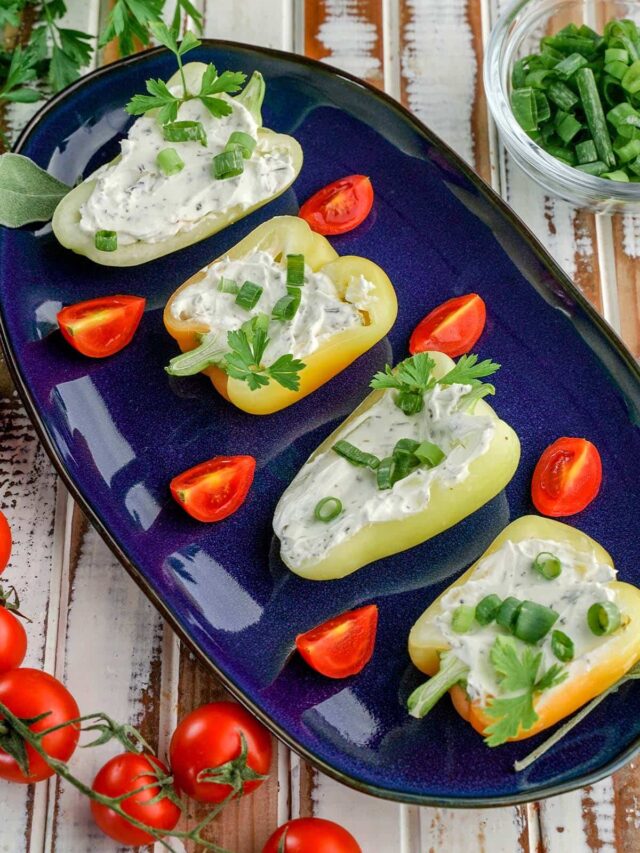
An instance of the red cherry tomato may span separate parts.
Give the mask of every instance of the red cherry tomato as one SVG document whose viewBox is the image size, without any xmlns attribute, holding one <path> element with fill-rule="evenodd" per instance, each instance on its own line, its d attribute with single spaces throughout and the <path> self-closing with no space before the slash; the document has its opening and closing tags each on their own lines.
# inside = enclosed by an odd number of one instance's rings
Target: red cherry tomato
<svg viewBox="0 0 640 853">
<path fill-rule="evenodd" d="M 169 771 L 163 763 L 153 756 L 130 753 L 125 753 L 116 756 L 107 762 L 98 773 L 92 785 L 93 790 L 101 794 L 115 798 L 154 782 L 158 771 L 164 775 L 169 775 Z M 155 802 L 151 802 L 161 791 L 159 784 L 121 801 L 121 806 L 128 815 L 150 827 L 167 832 L 172 830 L 177 824 L 181 814 L 180 807 L 165 796 Z M 146 845 L 154 840 L 152 835 L 134 826 L 124 818 L 108 807 L 92 800 L 91 809 L 94 820 L 99 828 L 108 836 L 123 845 L 130 846 Z"/>
<path fill-rule="evenodd" d="M 472 293 L 448 300 L 430 312 L 416 327 L 410 338 L 409 351 L 413 354 L 432 350 L 439 351 L 453 358 L 468 353 L 483 332 L 486 320 L 486 305 L 478 294 Z"/>
<path fill-rule="evenodd" d="M 242 734 L 247 748 L 246 765 L 256 773 L 266 776 L 270 767 L 272 755 L 271 737 L 265 727 L 240 705 L 229 702 L 217 702 L 202 706 L 188 714 L 179 724 L 172 737 L 170 745 L 170 763 L 177 788 L 192 799 L 202 803 L 219 803 L 231 793 L 232 787 L 228 784 L 203 780 L 200 775 L 205 770 L 212 770 L 240 758 L 242 747 Z M 251 793 L 261 784 L 262 780 L 257 779 L 244 782 L 243 794 Z M 243 772 L 238 761 L 237 771 Z"/>
<path fill-rule="evenodd" d="M 79 710 L 75 700 L 66 688 L 55 677 L 38 670 L 25 668 L 12 670 L 0 675 L 0 702 L 8 707 L 19 718 L 32 718 L 49 711 L 47 716 L 29 726 L 32 731 L 38 732 L 79 717 Z M 28 744 L 26 750 L 29 763 L 29 773 L 25 776 L 13 757 L 0 749 L 0 778 L 14 782 L 26 784 L 41 781 L 51 776 L 55 773 Z M 75 751 L 80 733 L 78 725 L 69 725 L 43 737 L 41 744 L 44 750 L 52 757 L 66 762 Z"/>
<path fill-rule="evenodd" d="M 8 563 L 10 558 L 12 543 L 11 531 L 5 515 L 0 510 L 0 573 L 1 575 Z"/>
<path fill-rule="evenodd" d="M 95 358 L 102 358 L 115 354 L 130 343 L 143 315 L 146 300 L 140 296 L 116 295 L 89 300 L 65 307 L 58 313 L 57 318 L 62 335 L 74 348 L 84 355 Z"/>
<path fill-rule="evenodd" d="M 19 667 L 25 657 L 27 646 L 27 638 L 25 630 L 20 620 L 9 610 L 5 607 L 0 606 L 0 674 Z"/>
<path fill-rule="evenodd" d="M 265 844 L 262 853 L 362 853 L 361 848 L 352 835 L 345 829 L 334 822 L 318 818 L 298 818 L 290 821 L 278 828 Z"/>
<path fill-rule="evenodd" d="M 534 471 L 531 488 L 532 500 L 539 512 L 547 516 L 558 517 L 573 515 L 583 510 L 597 495 L 601 486 L 602 474 L 601 458 L 596 447 L 586 439 L 562 437 L 558 439 L 545 450 L 539 460 Z"/>
<path fill-rule="evenodd" d="M 350 175 L 328 185 L 317 192 L 302 205 L 299 214 L 315 232 L 324 235 L 334 235 L 346 233 L 361 224 L 368 215 L 373 204 L 374 194 L 370 179 L 363 175 Z"/>
<path fill-rule="evenodd" d="M 252 456 L 217 456 L 210 460 L 197 465 L 174 478 L 170 484 L 171 493 L 176 501 L 194 518 L 203 522 L 219 521 L 234 513 L 244 502 L 253 481 L 256 462 Z"/>
<path fill-rule="evenodd" d="M 296 647 L 304 659 L 313 669 L 330 678 L 343 678 L 360 672 L 371 658 L 374 649 L 378 618 L 378 609 L 376 605 L 370 605 L 344 613 L 296 637 Z"/>
</svg>

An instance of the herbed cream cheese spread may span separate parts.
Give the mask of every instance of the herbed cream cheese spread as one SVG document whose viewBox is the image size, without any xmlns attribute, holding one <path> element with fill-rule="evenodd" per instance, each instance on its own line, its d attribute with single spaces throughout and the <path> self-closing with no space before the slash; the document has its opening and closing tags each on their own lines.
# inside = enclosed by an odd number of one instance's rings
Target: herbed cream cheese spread
<svg viewBox="0 0 640 853">
<path fill-rule="evenodd" d="M 226 333 L 237 329 L 254 315 L 265 314 L 270 315 L 275 303 L 286 294 L 287 266 L 286 258 L 277 261 L 269 252 L 255 250 L 237 261 L 227 256 L 211 264 L 203 278 L 182 290 L 172 303 L 171 311 L 175 319 L 206 325 L 211 332 L 221 333 L 221 342 L 226 338 Z M 340 332 L 363 324 L 363 313 L 374 297 L 375 285 L 361 276 L 352 276 L 342 300 L 331 277 L 322 271 L 315 272 L 305 264 L 305 280 L 301 290 L 301 301 L 293 320 L 271 320 L 268 330 L 269 343 L 264 355 L 264 364 L 269 365 L 288 352 L 301 359 L 315 351 L 325 341 Z M 254 309 L 247 310 L 236 303 L 236 295 L 218 290 L 221 278 L 234 280 L 239 286 L 248 280 L 264 289 Z"/>
<path fill-rule="evenodd" d="M 162 127 L 155 117 L 147 115 L 138 118 L 121 144 L 121 156 L 117 161 L 106 165 L 95 173 L 96 184 L 90 197 L 80 208 L 80 229 L 91 236 L 100 230 L 117 231 L 119 246 L 139 241 L 157 242 L 192 228 L 208 213 L 225 212 L 231 209 L 245 210 L 276 194 L 294 178 L 294 167 L 291 155 L 285 148 L 272 148 L 258 132 L 258 126 L 249 109 L 224 93 L 220 96 L 232 106 L 232 113 L 222 118 L 215 118 L 198 99 L 189 100 L 180 107 L 179 121 L 200 121 L 204 127 L 208 143 L 204 146 L 197 141 L 169 142 L 164 139 Z M 212 173 L 212 158 L 222 151 L 233 131 L 243 131 L 258 141 L 251 158 L 244 161 L 244 172 L 236 177 L 217 181 Z M 175 148 L 185 165 L 179 173 L 169 176 L 163 173 L 156 162 L 158 152 L 168 147 Z M 171 92 L 181 97 L 182 86 L 173 86 Z"/>
<path fill-rule="evenodd" d="M 385 391 L 378 401 L 343 428 L 334 438 L 348 441 L 361 450 L 382 458 L 391 454 L 397 441 L 402 438 L 433 442 L 446 454 L 444 460 L 434 468 L 420 467 L 388 489 L 378 490 L 375 471 L 353 465 L 330 448 L 319 454 L 305 464 L 282 496 L 276 508 L 273 525 L 281 544 L 281 553 L 287 565 L 294 567 L 323 557 L 333 548 L 373 523 L 402 519 L 424 510 L 428 506 L 432 484 L 437 480 L 446 487 L 453 487 L 467 478 L 470 463 L 488 450 L 495 431 L 495 421 L 491 416 L 473 414 L 460 407 L 461 398 L 472 389 L 469 385 L 437 385 L 424 396 L 424 408 L 419 414 L 407 415 L 394 403 L 394 391 Z M 326 496 L 338 497 L 344 507 L 342 513 L 328 524 L 315 519 L 314 510 L 317 503 Z"/>
<path fill-rule="evenodd" d="M 470 668 L 467 681 L 467 692 L 472 699 L 484 700 L 493 695 L 509 696 L 499 685 L 495 669 L 490 661 L 490 653 L 498 633 L 504 633 L 494 622 L 484 627 L 476 623 L 465 635 L 454 632 L 451 626 L 452 613 L 461 604 L 476 606 L 485 596 L 495 593 L 502 599 L 513 596 L 522 600 L 527 599 L 551 608 L 560 615 L 552 629 L 534 649 L 543 655 L 539 673 L 559 662 L 552 651 L 551 640 L 553 630 L 559 630 L 571 637 L 575 648 L 573 661 L 563 664 L 570 678 L 589 669 L 600 655 L 606 654 L 607 641 L 613 638 L 593 635 L 588 626 L 587 611 L 594 603 L 615 600 L 614 592 L 606 585 L 617 578 L 613 567 L 598 562 L 593 554 L 579 552 L 560 542 L 532 538 L 517 543 L 507 542 L 480 562 L 471 580 L 446 592 L 441 601 L 442 612 L 437 618 L 437 625 L 456 656 Z M 551 552 L 561 560 L 562 573 L 550 581 L 532 567 L 535 557 L 542 552 Z M 553 688 L 539 696 L 538 705 L 544 704 L 553 693 Z M 514 637 L 519 653 L 531 646 Z"/>
</svg>

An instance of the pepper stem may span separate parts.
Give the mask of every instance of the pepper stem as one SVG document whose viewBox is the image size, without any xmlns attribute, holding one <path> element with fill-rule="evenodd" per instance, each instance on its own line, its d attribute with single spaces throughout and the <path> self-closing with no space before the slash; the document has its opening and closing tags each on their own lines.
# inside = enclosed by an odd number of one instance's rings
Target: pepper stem
<svg viewBox="0 0 640 853">
<path fill-rule="evenodd" d="M 439 671 L 426 682 L 414 690 L 408 698 L 407 707 L 411 716 L 418 718 L 424 717 L 437 703 L 452 686 L 465 679 L 469 671 L 469 667 L 461 661 L 451 652 L 446 652 L 441 658 Z"/>
<path fill-rule="evenodd" d="M 263 77 L 259 71 L 254 71 L 249 81 L 241 92 L 234 99 L 247 108 L 254 118 L 258 126 L 262 126 L 262 122 L 261 107 L 264 99 L 266 87 Z"/>
</svg>

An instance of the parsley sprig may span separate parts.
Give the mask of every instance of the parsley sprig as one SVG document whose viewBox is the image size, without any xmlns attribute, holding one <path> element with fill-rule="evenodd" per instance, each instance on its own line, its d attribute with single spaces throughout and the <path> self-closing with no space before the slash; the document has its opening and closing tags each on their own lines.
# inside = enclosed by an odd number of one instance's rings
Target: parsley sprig
<svg viewBox="0 0 640 853">
<path fill-rule="evenodd" d="M 519 655 L 514 639 L 498 635 L 490 651 L 490 660 L 499 677 L 501 690 L 516 695 L 492 697 L 487 706 L 486 714 L 495 720 L 486 729 L 485 743 L 490 746 L 497 746 L 516 736 L 520 730 L 527 731 L 537 722 L 538 716 L 534 707 L 534 700 L 537 695 L 561 683 L 567 678 L 568 674 L 559 664 L 554 664 L 539 677 L 542 653 L 526 646 Z"/>
<path fill-rule="evenodd" d="M 151 79 L 146 82 L 147 95 L 139 94 L 134 96 L 125 107 L 126 111 L 133 115 L 141 115 L 152 109 L 158 109 L 158 120 L 162 125 L 176 120 L 180 106 L 190 99 L 198 98 L 215 118 L 231 114 L 232 108 L 228 102 L 218 96 L 221 94 L 239 92 L 246 78 L 245 73 L 226 71 L 219 75 L 215 66 L 210 63 L 203 74 L 200 89 L 197 93 L 189 92 L 185 78 L 182 57 L 189 51 L 199 46 L 201 42 L 192 31 L 187 31 L 182 40 L 178 41 L 176 31 L 162 22 L 152 22 L 150 28 L 157 41 L 171 51 L 176 58 L 182 82 L 182 96 L 177 96 L 171 92 L 164 81 Z"/>
<path fill-rule="evenodd" d="M 472 397 L 473 404 L 482 397 L 495 393 L 493 385 L 481 382 L 482 378 L 494 374 L 501 366 L 487 358 L 479 363 L 477 355 L 464 355 L 446 375 L 438 379 L 433 374 L 436 363 L 428 353 L 419 353 L 401 362 L 394 371 L 390 365 L 386 365 L 384 371 L 376 373 L 370 384 L 373 389 L 394 389 L 398 392 L 395 399 L 396 405 L 407 415 L 417 414 L 424 408 L 424 395 L 437 384 L 445 385 L 458 384 L 470 385 L 472 389 L 466 397 Z M 465 406 L 469 406 L 469 400 L 465 398 Z"/>
</svg>

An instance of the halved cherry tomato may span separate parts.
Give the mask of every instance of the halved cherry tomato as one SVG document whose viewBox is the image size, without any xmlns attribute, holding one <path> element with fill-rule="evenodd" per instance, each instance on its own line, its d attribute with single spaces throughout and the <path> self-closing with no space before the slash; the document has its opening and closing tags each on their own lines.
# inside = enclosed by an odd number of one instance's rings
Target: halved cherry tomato
<svg viewBox="0 0 640 853">
<path fill-rule="evenodd" d="M 58 313 L 57 318 L 62 335 L 74 348 L 84 355 L 95 358 L 103 358 L 114 354 L 130 343 L 143 315 L 146 300 L 140 296 L 116 295 L 89 300 L 65 307 Z"/>
<path fill-rule="evenodd" d="M 299 216 L 307 222 L 313 231 L 323 235 L 334 235 L 346 233 L 361 224 L 368 215 L 373 204 L 374 194 L 370 179 L 363 175 L 350 175 L 327 185 L 312 196 L 301 206 Z"/>
<path fill-rule="evenodd" d="M 219 521 L 234 513 L 243 503 L 253 482 L 256 462 L 252 456 L 219 456 L 197 465 L 174 478 L 169 485 L 174 498 L 185 510 L 188 514 L 200 521 L 207 522 Z"/>
<path fill-rule="evenodd" d="M 275 831 L 265 844 L 262 853 L 362 853 L 361 848 L 352 835 L 340 825 L 331 821 L 319 818 L 298 818 L 285 823 Z"/>
<path fill-rule="evenodd" d="M 0 674 L 19 667 L 25 657 L 27 646 L 27 638 L 25 630 L 19 619 L 9 610 L 5 606 L 0 606 Z"/>
<path fill-rule="evenodd" d="M 412 355 L 431 350 L 439 351 L 453 358 L 469 352 L 481 335 L 486 321 L 486 305 L 478 294 L 472 293 L 448 300 L 430 312 L 416 327 L 410 338 L 409 349 Z"/>
<path fill-rule="evenodd" d="M 124 753 L 111 758 L 96 775 L 92 787 L 95 792 L 114 798 L 132 792 L 146 785 L 152 785 L 159 775 L 169 776 L 167 766 L 153 756 L 135 753 Z M 155 800 L 162 790 L 158 784 L 122 800 L 121 806 L 127 814 L 150 827 L 167 832 L 176 827 L 182 810 L 167 795 Z M 91 811 L 97 826 L 107 835 L 123 845 L 132 846 L 145 845 L 155 840 L 153 836 L 132 824 L 107 806 L 91 800 Z"/>
<path fill-rule="evenodd" d="M 553 517 L 569 516 L 582 511 L 598 494 L 602 478 L 602 467 L 600 455 L 596 447 L 586 439 L 563 437 L 558 439 L 544 451 L 534 470 L 531 489 L 533 503 L 541 514 Z"/>
<path fill-rule="evenodd" d="M 5 515 L 0 510 L 0 575 L 4 571 L 9 561 L 11 553 L 12 541 L 11 531 Z"/>
<path fill-rule="evenodd" d="M 48 715 L 28 726 L 34 732 L 40 732 L 79 717 L 79 710 L 76 701 L 63 684 L 51 675 L 35 669 L 25 668 L 12 670 L 0 675 L 0 702 L 5 705 L 20 719 L 31 719 L 46 713 Z M 30 772 L 26 776 L 13 757 L 0 748 L 0 778 L 13 782 L 27 784 L 44 780 L 55 773 L 30 745 L 25 745 Z M 78 742 L 80 731 L 78 724 L 71 724 L 44 736 L 40 744 L 48 755 L 66 762 L 74 752 Z"/>
<path fill-rule="evenodd" d="M 313 669 L 330 678 L 342 678 L 359 673 L 372 657 L 375 642 L 378 618 L 378 609 L 376 605 L 370 605 L 343 613 L 296 637 L 296 647 L 303 658 Z"/>
<path fill-rule="evenodd" d="M 184 794 L 200 803 L 220 803 L 235 789 L 242 794 L 251 793 L 260 785 L 270 768 L 272 753 L 271 736 L 265 727 L 240 705 L 230 702 L 214 702 L 201 707 L 188 714 L 177 726 L 170 743 L 170 762 L 176 785 Z M 246 755 L 242 756 L 242 737 L 246 748 Z"/>
</svg>

